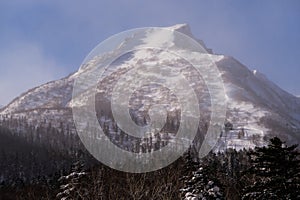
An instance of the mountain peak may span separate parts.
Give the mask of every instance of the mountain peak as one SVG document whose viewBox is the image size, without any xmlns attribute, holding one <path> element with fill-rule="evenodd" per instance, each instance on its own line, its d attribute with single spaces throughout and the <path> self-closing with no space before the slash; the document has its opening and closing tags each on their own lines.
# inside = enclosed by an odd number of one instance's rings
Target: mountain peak
<svg viewBox="0 0 300 200">
<path fill-rule="evenodd" d="M 178 24 L 168 27 L 169 29 L 180 32 L 189 36 L 193 37 L 193 34 L 192 33 L 189 25 L 185 23 L 181 24 Z"/>
<path fill-rule="evenodd" d="M 192 38 L 198 42 L 200 44 L 206 49 L 208 53 L 213 54 L 213 53 L 212 49 L 208 48 L 207 47 L 203 41 L 204 40 L 201 40 L 195 37 L 194 36 L 189 25 L 190 24 L 184 23 L 180 24 L 176 24 L 172 26 L 166 28 L 169 28 L 170 30 L 177 31 L 186 35 Z"/>
<path fill-rule="evenodd" d="M 224 136 L 224 147 L 228 146 L 234 148 L 248 146 L 260 145 L 266 136 L 271 135 L 282 135 L 286 141 L 300 140 L 299 134 L 300 126 L 300 99 L 298 95 L 298 99 L 284 91 L 257 70 L 250 71 L 247 67 L 243 65 L 232 57 L 220 55 L 213 55 L 208 55 L 215 63 L 219 69 L 222 80 L 223 79 L 226 96 L 228 102 L 227 119 L 236 128 Z M 71 109 L 73 105 L 72 99 L 72 95 L 74 80 L 78 76 L 87 72 L 88 68 L 82 68 L 82 70 L 66 78 L 48 83 L 30 90 L 17 98 L 12 102 L 0 110 L 0 117 L 8 114 L 14 116 L 26 116 L 30 121 L 43 123 L 45 119 L 52 122 L 52 126 L 60 126 L 60 119 L 67 120 L 70 127 L 74 127 Z M 110 95 L 113 90 L 114 84 L 117 83 L 119 78 L 134 66 L 140 66 L 144 63 L 156 63 L 165 65 L 178 67 L 185 66 L 184 61 L 175 59 L 166 55 L 164 51 L 152 51 L 147 49 L 142 51 L 136 51 L 123 57 L 113 63 L 113 69 L 107 72 L 107 77 L 101 83 L 103 87 L 99 88 L 99 92 L 100 96 L 104 98 L 103 102 L 110 101 Z M 116 50 L 129 49 L 138 45 L 149 47 L 159 44 L 163 44 L 166 50 L 178 47 L 183 49 L 192 48 L 182 40 L 176 40 L 175 30 L 192 38 L 200 43 L 209 53 L 213 52 L 205 46 L 202 40 L 198 40 L 194 37 L 188 24 L 177 24 L 173 26 L 165 27 L 171 31 L 161 31 L 161 29 L 155 28 L 151 29 L 145 33 L 128 35 Z M 209 98 L 209 91 L 201 91 L 206 87 L 200 78 L 194 78 L 196 74 L 192 71 L 193 67 L 187 67 L 184 75 L 198 91 L 199 98 L 205 97 Z M 101 57 L 93 59 L 90 65 L 85 66 L 92 66 L 103 58 Z M 209 104 L 201 103 L 200 105 L 205 111 L 210 109 Z M 136 109 L 138 113 L 144 113 L 146 106 L 142 106 Z M 155 98 L 164 100 L 164 94 L 156 94 Z M 104 56 L 114 56 L 112 52 Z M 241 134 L 245 132 L 244 138 L 240 138 Z M 147 95 L 147 99 L 152 96 Z M 85 92 L 89 94 L 90 90 Z M 136 102 L 142 102 L 142 99 Z M 148 91 L 152 91 L 151 87 Z"/>
</svg>

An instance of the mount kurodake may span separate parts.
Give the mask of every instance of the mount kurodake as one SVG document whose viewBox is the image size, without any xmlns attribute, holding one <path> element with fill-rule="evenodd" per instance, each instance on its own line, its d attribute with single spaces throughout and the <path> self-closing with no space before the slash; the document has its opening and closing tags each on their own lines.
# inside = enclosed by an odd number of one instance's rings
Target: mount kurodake
<svg viewBox="0 0 300 200">
<path fill-rule="evenodd" d="M 211 50 L 205 47 L 204 43 L 200 40 L 195 39 L 203 45 L 210 54 L 220 71 L 224 82 L 226 94 L 226 100 L 228 104 L 227 115 L 228 126 L 224 131 L 218 146 L 216 148 L 220 150 L 231 147 L 237 149 L 253 147 L 257 145 L 264 145 L 266 140 L 275 135 L 279 135 L 282 139 L 292 143 L 300 142 L 300 99 L 286 92 L 270 81 L 262 74 L 255 70 L 253 72 L 232 57 L 213 54 Z M 38 124 L 42 122 L 51 123 L 52 126 L 59 128 L 61 122 L 67 123 L 72 131 L 75 133 L 71 106 L 79 106 L 77 105 L 72 105 L 72 93 L 74 80 L 85 70 L 80 70 L 60 80 L 53 81 L 32 89 L 19 96 L 6 106 L 1 109 L 0 116 L 8 116 L 13 118 L 26 117 L 29 124 Z M 141 62 L 156 61 L 160 60 L 166 62 L 170 65 L 187 65 L 185 73 L 187 78 L 192 82 L 196 91 L 204 91 L 197 93 L 198 97 L 204 99 L 200 105 L 204 121 L 209 119 L 209 98 L 203 82 L 200 77 L 194 77 L 192 71 L 187 64 L 180 60 L 170 60 L 164 56 L 164 52 L 154 52 L 150 50 L 142 52 L 133 52 L 120 58 L 112 64 L 117 70 L 104 80 L 98 87 L 98 91 L 101 102 L 105 101 L 109 102 L 109 97 L 104 94 L 112 90 L 111 85 L 130 65 L 137 64 Z M 130 43 L 137 40 L 141 42 L 147 43 L 151 38 L 159 36 L 160 32 L 155 32 L 136 38 L 133 36 L 122 43 L 118 48 L 122 48 L 122 45 L 130 45 Z M 184 33 L 194 38 L 188 25 L 184 24 L 180 24 L 168 28 Z M 139 101 L 135 104 L 133 99 L 132 108 L 137 117 L 141 117 L 146 110 Z M 156 93 L 156 101 L 163 101 L 167 91 L 161 91 Z M 157 91 L 148 87 L 143 89 L 136 94 L 136 98 L 145 95 L 147 91 Z M 161 37 L 166 40 L 166 46 L 171 48 L 174 43 L 174 38 Z M 170 94 L 168 98 L 173 99 L 170 103 L 174 106 L 174 113 L 179 109 L 175 99 Z M 88 70 L 88 67 L 82 69 Z"/>
</svg>

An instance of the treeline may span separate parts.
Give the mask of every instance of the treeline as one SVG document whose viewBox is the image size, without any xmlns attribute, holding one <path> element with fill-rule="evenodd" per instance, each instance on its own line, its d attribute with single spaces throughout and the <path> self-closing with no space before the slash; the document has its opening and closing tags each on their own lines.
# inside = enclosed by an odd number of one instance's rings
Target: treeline
<svg viewBox="0 0 300 200">
<path fill-rule="evenodd" d="M 170 166 L 154 172 L 139 174 L 132 174 L 114 170 L 94 160 L 84 148 L 77 135 L 71 132 L 67 125 L 61 124 L 55 127 L 47 122 L 37 125 L 29 125 L 25 117 L 18 119 L 5 119 L 0 122 L 0 199 L 8 200 L 13 199 L 40 199 L 65 199 L 105 199 L 134 199 L 184 199 L 188 200 L 207 199 L 227 199 L 231 200 L 240 199 L 248 200 L 253 199 L 300 199 L 300 160 L 297 145 L 288 146 L 277 137 L 271 139 L 267 147 L 258 147 L 254 149 L 237 151 L 232 149 L 217 153 L 211 153 L 202 159 L 197 159 L 197 152 L 190 150 Z M 115 134 L 121 133 L 110 121 L 105 121 L 102 125 L 108 132 L 116 128 Z M 146 147 L 153 146 L 150 139 L 146 142 Z M 131 140 L 124 136 L 124 140 Z M 164 140 L 154 140 L 160 142 Z M 111 138 L 116 139 L 115 135 Z"/>
<path fill-rule="evenodd" d="M 139 196 L 145 196 L 145 198 L 156 197 L 159 199 L 179 199 L 179 189 L 183 186 L 179 180 L 183 173 L 182 170 L 184 161 L 180 159 L 169 167 L 153 173 L 141 174 L 129 174 L 110 169 L 92 158 L 90 154 L 86 151 L 79 138 L 75 133 L 71 131 L 67 124 L 62 123 L 58 126 L 54 125 L 47 121 L 37 124 L 28 123 L 26 117 L 16 118 L 3 118 L 0 122 L 0 153 L 0 199 L 62 199 L 65 194 L 69 195 L 68 199 L 135 199 Z M 141 144 L 140 151 L 149 151 L 148 147 L 156 146 L 150 139 Z M 110 131 L 114 128 L 112 122 L 106 121 L 101 124 L 105 130 Z M 128 142 L 128 136 L 118 131 L 124 142 Z M 158 140 L 157 145 L 163 145 L 164 141 Z M 84 196 L 81 191 L 88 191 Z M 78 163 L 83 166 L 85 167 L 78 167 Z M 153 188 L 148 186 L 153 184 Z"/>
<path fill-rule="evenodd" d="M 79 159 L 84 160 L 87 165 L 91 165 L 96 162 L 87 152 L 81 143 L 77 135 L 68 130 L 68 127 L 61 123 L 61 128 L 56 128 L 51 125 L 51 123 L 43 123 L 36 125 L 29 124 L 25 118 L 11 119 L 13 118 L 3 118 L 0 122 L 0 189 L 13 188 L 16 190 L 25 186 L 34 184 L 39 185 L 45 182 L 49 183 L 55 181 L 63 174 L 67 173 L 71 169 L 72 163 Z"/>
<path fill-rule="evenodd" d="M 1 194 L 4 199 L 97 199 L 182 199 L 190 200 L 205 199 L 227 199 L 231 200 L 240 199 L 248 200 L 253 199 L 269 200 L 270 199 L 299 199 L 300 195 L 300 155 L 296 145 L 286 146 L 280 139 L 275 137 L 270 140 L 270 144 L 265 147 L 260 147 L 250 150 L 235 151 L 234 149 L 229 149 L 225 152 L 211 153 L 200 161 L 190 150 L 186 153 L 174 163 L 167 167 L 154 172 L 139 174 L 134 174 L 117 171 L 103 165 L 99 163 L 91 167 L 86 165 L 84 160 L 75 162 L 69 171 L 65 171 L 62 175 L 53 177 L 50 182 L 47 179 L 39 183 L 26 184 L 22 187 L 18 187 L 10 186 L 5 188 L 1 187 Z"/>
<path fill-rule="evenodd" d="M 118 199 L 122 200 L 141 199 L 170 199 L 168 200 L 180 199 L 180 194 L 179 190 L 183 187 L 183 183 L 181 179 L 182 175 L 187 175 L 191 172 L 185 170 L 185 160 L 181 158 L 169 166 L 160 170 L 153 172 L 138 174 L 127 173 L 115 170 L 99 163 L 91 167 L 86 167 L 85 162 L 79 161 L 75 162 L 70 170 L 59 177 L 55 176 L 49 181 L 45 180 L 38 183 L 40 184 L 26 184 L 22 187 L 7 186 L 0 188 L 0 199 L 11 200 L 21 199 L 24 200 L 40 200 L 44 199 L 51 200 L 55 199 L 60 200 L 62 199 L 67 200 L 94 200 L 101 199 L 105 200 Z"/>
</svg>

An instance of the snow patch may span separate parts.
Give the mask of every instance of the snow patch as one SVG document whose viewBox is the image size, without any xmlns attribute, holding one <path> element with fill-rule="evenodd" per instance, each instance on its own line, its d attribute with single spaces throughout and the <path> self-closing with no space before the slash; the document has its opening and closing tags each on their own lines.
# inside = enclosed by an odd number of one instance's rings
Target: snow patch
<svg viewBox="0 0 300 200">
<path fill-rule="evenodd" d="M 146 36 L 143 40 L 143 42 L 150 46 L 159 46 L 160 44 L 164 44 L 168 47 L 173 45 L 174 36 L 172 32 L 168 32 L 168 31 L 154 29 L 154 30 L 148 32 Z"/>
</svg>

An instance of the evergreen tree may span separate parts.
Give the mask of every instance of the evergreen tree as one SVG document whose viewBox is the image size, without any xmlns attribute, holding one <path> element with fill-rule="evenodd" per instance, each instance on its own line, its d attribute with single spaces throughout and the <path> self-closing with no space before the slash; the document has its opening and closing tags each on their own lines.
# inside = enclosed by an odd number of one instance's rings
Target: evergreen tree
<svg viewBox="0 0 300 200">
<path fill-rule="evenodd" d="M 182 198 L 185 200 L 195 200 L 200 199 L 213 200 L 217 199 L 220 200 L 224 199 L 219 183 L 216 177 L 216 173 L 217 169 L 220 165 L 217 158 L 215 154 L 211 153 L 204 159 L 200 160 L 200 162 L 194 162 L 189 152 L 184 156 L 186 163 L 186 170 L 191 171 L 192 169 L 192 175 L 184 177 L 185 187 L 180 190 L 182 194 Z"/>
<path fill-rule="evenodd" d="M 286 146 L 279 138 L 275 137 L 270 140 L 270 144 L 266 147 L 256 147 L 254 151 L 249 153 L 251 164 L 252 162 L 252 167 L 247 171 L 246 175 L 252 175 L 255 181 L 253 185 L 246 187 L 244 192 L 243 199 L 300 199 L 300 184 L 299 180 L 300 174 L 300 162 L 299 158 L 300 154 L 296 149 L 298 145 Z"/>
</svg>

